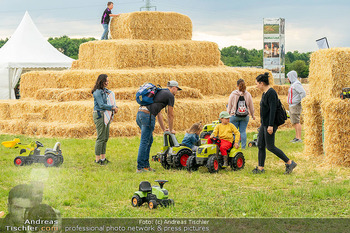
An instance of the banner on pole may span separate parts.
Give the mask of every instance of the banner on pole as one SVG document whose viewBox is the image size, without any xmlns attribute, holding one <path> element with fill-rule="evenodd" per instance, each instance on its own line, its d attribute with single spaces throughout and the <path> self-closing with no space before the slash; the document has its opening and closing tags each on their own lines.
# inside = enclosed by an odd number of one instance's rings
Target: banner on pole
<svg viewBox="0 0 350 233">
<path fill-rule="evenodd" d="M 285 72 L 285 18 L 264 18 L 263 23 L 263 65 L 264 69 L 268 69 L 272 72 L 275 82 L 279 82 L 280 84 L 284 84 Z"/>
</svg>

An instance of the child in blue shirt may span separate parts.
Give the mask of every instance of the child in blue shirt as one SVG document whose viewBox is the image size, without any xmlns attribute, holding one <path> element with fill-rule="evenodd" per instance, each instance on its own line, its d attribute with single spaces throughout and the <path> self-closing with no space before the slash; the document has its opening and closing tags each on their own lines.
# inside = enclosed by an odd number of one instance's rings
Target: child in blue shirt
<svg viewBox="0 0 350 233">
<path fill-rule="evenodd" d="M 203 127 L 200 122 L 192 125 L 190 129 L 188 129 L 185 135 L 184 139 L 183 139 L 181 144 L 182 144 L 192 149 L 192 151 L 196 151 L 198 147 L 198 146 L 195 145 L 198 143 L 199 139 L 199 135 L 202 130 L 202 126 Z"/>
</svg>

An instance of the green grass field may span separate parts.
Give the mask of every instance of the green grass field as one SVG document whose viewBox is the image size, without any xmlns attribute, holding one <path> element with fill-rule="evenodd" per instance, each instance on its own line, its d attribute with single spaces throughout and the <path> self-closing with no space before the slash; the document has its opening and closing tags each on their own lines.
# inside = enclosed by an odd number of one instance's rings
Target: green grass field
<svg viewBox="0 0 350 233">
<path fill-rule="evenodd" d="M 34 180 L 41 180 L 45 182 L 44 198 L 43 203 L 48 204 L 61 211 L 62 217 L 242 217 L 350 217 L 350 168 L 321 166 L 322 160 L 309 159 L 303 155 L 303 144 L 293 144 L 288 141 L 294 137 L 294 131 L 277 131 L 277 144 L 289 157 L 297 162 L 298 166 L 291 175 L 284 175 L 284 163 L 272 154 L 268 153 L 265 169 L 267 173 L 259 175 L 254 175 L 250 172 L 257 164 L 257 148 L 250 148 L 244 151 L 246 162 L 246 168 L 240 171 L 223 170 L 216 174 L 209 174 L 203 166 L 198 172 L 190 173 L 184 170 L 164 170 L 159 163 L 151 162 L 152 166 L 156 169 L 156 173 L 148 173 L 136 174 L 136 161 L 139 141 L 139 137 L 109 139 L 107 150 L 107 158 L 113 162 L 106 166 L 94 165 L 94 139 L 58 139 L 62 144 L 62 149 L 65 161 L 60 168 L 45 168 L 43 164 L 38 164 L 22 167 L 14 167 L 13 160 L 20 152 L 0 145 L 0 164 L 2 173 L 0 181 L 0 208 L 7 213 L 7 196 L 11 188 L 18 184 L 30 182 Z M 133 208 L 130 201 L 134 191 L 138 190 L 138 185 L 141 181 L 148 180 L 155 186 L 155 179 L 166 179 L 170 181 L 164 186 L 170 192 L 169 197 L 175 200 L 175 206 L 170 208 L 161 208 L 151 211 L 144 205 L 139 208 Z M 54 146 L 56 139 L 43 138 L 37 139 L 19 136 L 22 142 L 29 142 L 33 140 L 40 140 L 44 145 L 46 149 Z M 156 136 L 151 151 L 151 156 L 160 150 L 162 143 L 162 136 Z M 0 141 L 12 140 L 15 136 L 9 135 L 0 135 Z M 180 142 L 184 134 L 178 134 L 177 137 Z M 252 138 L 253 133 L 248 133 L 248 140 Z"/>
</svg>

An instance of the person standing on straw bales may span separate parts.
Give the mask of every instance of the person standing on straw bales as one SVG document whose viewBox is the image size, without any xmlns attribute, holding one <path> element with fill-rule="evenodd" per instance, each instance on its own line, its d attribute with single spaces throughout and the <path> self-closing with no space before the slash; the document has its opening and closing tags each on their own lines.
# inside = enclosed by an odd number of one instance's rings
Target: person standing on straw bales
<svg viewBox="0 0 350 233">
<path fill-rule="evenodd" d="M 153 133 L 155 125 L 155 118 L 157 117 L 160 126 L 163 131 L 169 131 L 175 135 L 175 131 L 173 128 L 173 121 L 174 117 L 173 113 L 173 109 L 175 101 L 175 96 L 178 90 L 182 90 L 179 86 L 178 81 L 169 81 L 167 84 L 168 89 L 162 89 L 157 92 L 153 99 L 154 103 L 146 106 L 140 106 L 137 115 L 136 121 L 141 130 L 141 137 L 137 161 L 137 173 L 148 172 L 155 172 L 155 170 L 150 167 L 149 160 L 150 149 L 152 145 L 153 141 Z M 165 129 L 163 118 L 161 110 L 167 106 L 168 106 L 168 121 L 169 129 Z"/>
<path fill-rule="evenodd" d="M 94 88 L 93 87 L 92 92 L 94 99 L 94 106 L 93 119 L 96 126 L 97 133 L 97 137 L 95 145 L 95 163 L 102 165 L 109 163 L 105 156 L 106 152 L 106 147 L 109 136 L 110 120 L 106 125 L 105 121 L 105 117 L 104 111 L 113 111 L 115 114 L 118 110 L 117 106 L 113 105 L 108 105 L 107 102 L 108 95 L 112 92 L 107 89 L 108 83 L 108 76 L 105 74 L 100 74 L 97 79 Z"/>
<path fill-rule="evenodd" d="M 291 142 L 296 143 L 302 142 L 301 137 L 302 125 L 301 127 L 300 121 L 300 117 L 302 110 L 301 102 L 302 100 L 306 95 L 306 93 L 301 83 L 297 78 L 298 77 L 297 72 L 293 70 L 294 71 L 290 71 L 287 75 L 289 81 L 291 85 L 289 89 L 288 90 L 288 101 L 290 114 L 290 118 L 291 122 L 295 128 L 296 134 L 295 138 L 291 140 Z"/>
<path fill-rule="evenodd" d="M 285 174 L 290 174 L 297 165 L 294 161 L 290 160 L 284 153 L 284 152 L 275 146 L 275 134 L 277 130 L 278 126 L 274 123 L 278 100 L 278 96 L 276 92 L 269 84 L 269 73 L 265 73 L 257 76 L 256 81 L 257 88 L 263 92 L 263 94 L 260 103 L 260 110 L 261 124 L 260 129 L 258 135 L 258 159 L 259 165 L 252 171 L 254 174 L 265 173 L 264 166 L 266 155 L 266 148 L 277 156 L 285 162 L 286 169 Z"/>
<path fill-rule="evenodd" d="M 103 13 L 101 20 L 101 23 L 103 27 L 104 31 L 102 35 L 101 40 L 107 40 L 108 38 L 109 27 L 110 17 L 114 17 L 120 15 L 118 14 L 112 14 L 111 10 L 112 10 L 114 5 L 113 2 L 108 2 L 107 5 L 107 7 Z"/>
<path fill-rule="evenodd" d="M 192 125 L 190 129 L 188 129 L 181 143 L 190 148 L 191 148 L 192 151 L 196 151 L 200 142 L 199 135 L 202 130 L 203 126 L 202 126 L 201 122 L 200 122 Z"/>
<path fill-rule="evenodd" d="M 245 83 L 243 79 L 239 79 L 237 82 L 237 87 L 238 89 L 232 92 L 229 98 L 227 109 L 231 116 L 230 123 L 234 124 L 239 131 L 241 136 L 241 143 L 242 149 L 246 148 L 247 137 L 246 130 L 249 120 L 249 113 L 255 121 L 253 100 L 251 95 L 247 90 L 246 92 L 246 87 Z"/>
</svg>

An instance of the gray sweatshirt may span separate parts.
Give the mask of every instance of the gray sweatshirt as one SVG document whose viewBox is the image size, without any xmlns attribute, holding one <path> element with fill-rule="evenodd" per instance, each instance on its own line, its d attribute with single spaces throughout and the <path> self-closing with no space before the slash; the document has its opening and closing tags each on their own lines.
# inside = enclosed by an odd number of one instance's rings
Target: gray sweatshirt
<svg viewBox="0 0 350 233">
<path fill-rule="evenodd" d="M 288 91 L 288 102 L 289 106 L 293 106 L 299 104 L 301 101 L 306 95 L 306 93 L 301 83 L 297 78 L 297 72 L 293 70 L 288 73 L 287 76 L 291 83 L 291 85 Z"/>
</svg>

